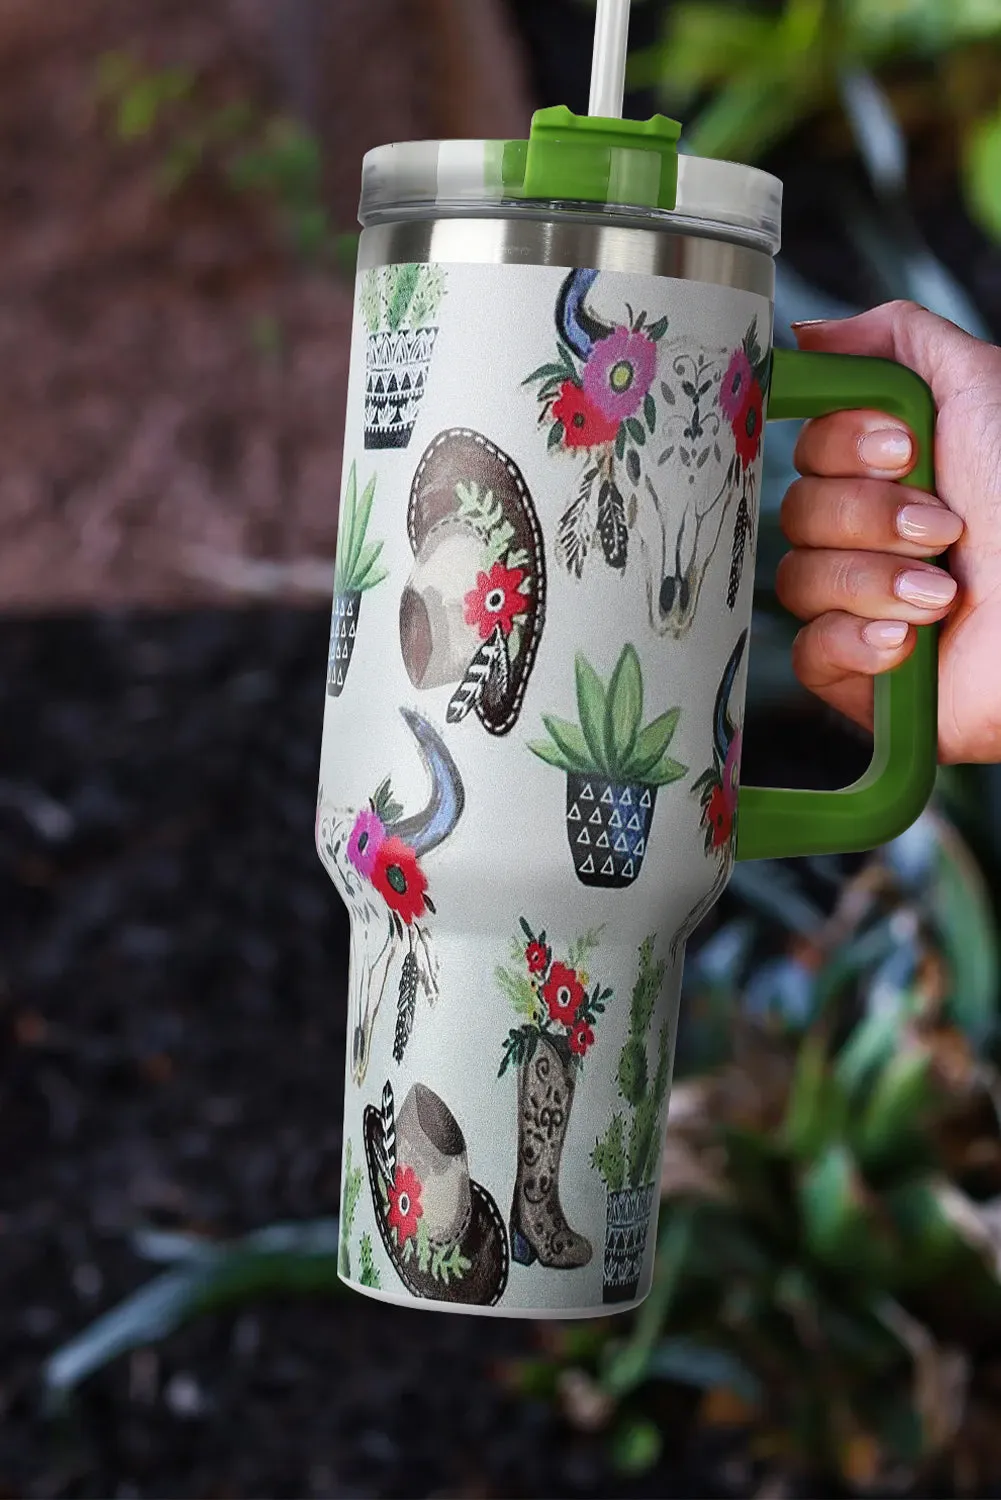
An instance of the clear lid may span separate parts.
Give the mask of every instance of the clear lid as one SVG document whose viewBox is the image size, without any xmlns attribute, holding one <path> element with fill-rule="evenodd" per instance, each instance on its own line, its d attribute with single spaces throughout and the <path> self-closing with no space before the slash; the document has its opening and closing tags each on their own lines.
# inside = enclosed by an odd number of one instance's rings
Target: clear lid
<svg viewBox="0 0 1001 1500">
<path fill-rule="evenodd" d="M 589 167 L 600 159 L 599 177 L 578 172 L 580 147 L 564 133 L 557 145 L 557 156 L 546 158 L 543 171 L 534 168 L 529 153 L 535 149 L 535 128 L 532 142 L 471 140 L 410 142 L 383 146 L 368 152 L 363 161 L 360 221 L 365 226 L 420 214 L 452 215 L 550 211 L 612 214 L 666 229 L 694 229 L 751 244 L 775 254 L 780 247 L 782 182 L 768 173 L 739 164 L 678 154 L 676 145 L 650 129 L 654 122 L 644 123 L 642 147 L 635 136 L 622 145 L 609 138 L 587 143 Z"/>
</svg>

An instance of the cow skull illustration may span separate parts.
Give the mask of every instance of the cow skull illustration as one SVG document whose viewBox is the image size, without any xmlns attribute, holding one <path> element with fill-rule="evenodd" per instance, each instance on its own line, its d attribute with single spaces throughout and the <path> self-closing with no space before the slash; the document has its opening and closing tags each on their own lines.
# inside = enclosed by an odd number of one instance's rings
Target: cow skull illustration
<svg viewBox="0 0 1001 1500">
<path fill-rule="evenodd" d="M 320 791 L 316 831 L 319 856 L 347 907 L 350 918 L 349 1029 L 351 1077 L 357 1086 L 363 1083 L 368 1070 L 373 1030 L 391 974 L 399 962 L 399 990 L 395 1054 L 399 1061 L 409 1038 L 418 987 L 432 1005 L 438 996 L 438 965 L 424 911 L 435 911 L 418 861 L 448 839 L 462 815 L 465 797 L 459 771 L 436 729 L 418 713 L 404 707 L 399 711 L 413 734 L 431 787 L 425 809 L 407 818 L 393 800 L 387 779 L 366 810 L 359 812 L 327 806 Z M 414 889 L 407 892 L 408 877 Z"/>
</svg>

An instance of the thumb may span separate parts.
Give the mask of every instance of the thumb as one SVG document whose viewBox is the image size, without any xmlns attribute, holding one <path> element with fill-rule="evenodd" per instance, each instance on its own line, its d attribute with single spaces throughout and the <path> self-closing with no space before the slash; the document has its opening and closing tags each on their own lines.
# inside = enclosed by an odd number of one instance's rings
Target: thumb
<svg viewBox="0 0 1001 1500">
<path fill-rule="evenodd" d="M 793 324 L 793 331 L 801 350 L 874 356 L 893 360 L 912 369 L 929 385 L 937 407 L 983 380 L 985 356 L 996 356 L 1001 374 L 1001 354 L 947 320 L 910 301 L 896 300 L 846 320 Z"/>
</svg>

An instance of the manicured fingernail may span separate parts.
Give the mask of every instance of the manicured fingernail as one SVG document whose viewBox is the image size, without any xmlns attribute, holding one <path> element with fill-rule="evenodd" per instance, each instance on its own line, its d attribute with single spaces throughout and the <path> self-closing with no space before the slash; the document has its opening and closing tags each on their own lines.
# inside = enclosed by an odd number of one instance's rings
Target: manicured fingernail
<svg viewBox="0 0 1001 1500">
<path fill-rule="evenodd" d="M 882 651 L 892 651 L 898 649 L 904 642 L 908 633 L 908 626 L 905 622 L 889 621 L 878 621 L 868 623 L 861 632 L 864 640 L 876 649 Z"/>
<path fill-rule="evenodd" d="M 867 432 L 860 439 L 858 449 L 859 455 L 865 465 L 870 469 L 888 473 L 899 472 L 907 467 L 913 455 L 913 444 L 910 435 L 902 428 L 883 428 Z"/>
<path fill-rule="evenodd" d="M 824 319 L 808 319 L 794 321 L 789 325 L 794 331 L 803 328 L 815 327 L 822 326 L 830 320 Z"/>
<path fill-rule="evenodd" d="M 960 518 L 947 508 L 918 504 L 909 504 L 901 507 L 896 516 L 896 528 L 900 538 L 933 546 L 944 546 L 955 542 L 963 532 L 963 524 Z"/>
<path fill-rule="evenodd" d="M 903 601 L 922 608 L 937 610 L 951 602 L 955 595 L 957 586 L 955 580 L 943 572 L 929 569 L 906 569 L 897 574 L 894 587 L 896 595 Z"/>
</svg>

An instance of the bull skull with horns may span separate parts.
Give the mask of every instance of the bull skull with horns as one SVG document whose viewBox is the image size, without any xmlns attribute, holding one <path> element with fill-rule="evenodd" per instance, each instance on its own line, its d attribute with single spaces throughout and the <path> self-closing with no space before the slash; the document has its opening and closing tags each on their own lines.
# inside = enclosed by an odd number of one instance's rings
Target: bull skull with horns
<svg viewBox="0 0 1001 1500">
<path fill-rule="evenodd" d="M 557 528 L 556 553 L 568 571 L 579 579 L 600 553 L 606 566 L 619 573 L 638 566 L 644 570 L 651 624 L 657 633 L 681 638 L 690 630 L 710 566 L 722 545 L 730 552 L 725 606 L 733 611 L 753 541 L 764 403 L 770 376 L 770 354 L 760 344 L 757 319 L 752 320 L 737 348 L 711 348 L 693 336 L 672 334 L 670 315 L 613 304 L 615 281 L 592 269 L 575 269 L 565 279 L 555 304 L 557 358 L 527 376 L 526 384 L 535 384 L 549 453 L 583 462 Z"/>
<path fill-rule="evenodd" d="M 431 788 L 425 809 L 407 818 L 395 800 L 388 777 L 361 812 L 328 807 L 320 790 L 316 832 L 318 853 L 349 911 L 351 940 L 349 995 L 349 1025 L 352 1079 L 361 1086 L 368 1071 L 373 1030 L 393 967 L 400 961 L 394 1057 L 400 1062 L 412 1029 L 419 987 L 432 1005 L 438 996 L 438 965 L 425 913 L 435 913 L 420 860 L 450 837 L 463 812 L 465 795 L 458 769 L 437 731 L 420 714 L 402 707 L 400 713 L 414 736 Z"/>
</svg>

